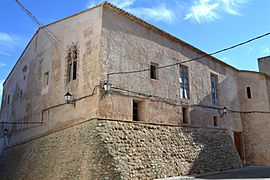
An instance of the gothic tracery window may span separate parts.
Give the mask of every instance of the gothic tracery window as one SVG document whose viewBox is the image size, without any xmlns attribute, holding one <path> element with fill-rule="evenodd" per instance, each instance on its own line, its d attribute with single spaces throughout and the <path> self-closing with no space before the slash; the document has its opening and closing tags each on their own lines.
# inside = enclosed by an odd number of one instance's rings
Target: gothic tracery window
<svg viewBox="0 0 270 180">
<path fill-rule="evenodd" d="M 72 45 L 69 49 L 68 56 L 67 54 L 68 68 L 67 68 L 68 82 L 69 82 L 73 80 L 77 79 L 77 65 L 78 53 L 77 46 L 73 44 Z"/>
</svg>

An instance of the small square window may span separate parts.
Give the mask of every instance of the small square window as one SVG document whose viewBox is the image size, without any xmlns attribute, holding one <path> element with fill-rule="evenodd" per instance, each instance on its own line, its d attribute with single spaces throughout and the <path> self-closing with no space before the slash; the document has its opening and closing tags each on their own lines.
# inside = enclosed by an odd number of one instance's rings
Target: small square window
<svg viewBox="0 0 270 180">
<path fill-rule="evenodd" d="M 157 69 L 158 65 L 153 63 L 151 63 L 150 68 L 150 78 L 153 79 L 158 79 L 158 74 Z"/>
</svg>

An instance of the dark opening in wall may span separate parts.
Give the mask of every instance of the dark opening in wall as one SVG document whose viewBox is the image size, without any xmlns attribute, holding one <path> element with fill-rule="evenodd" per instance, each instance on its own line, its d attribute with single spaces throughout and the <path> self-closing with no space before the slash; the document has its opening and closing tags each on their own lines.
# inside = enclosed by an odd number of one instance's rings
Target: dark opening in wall
<svg viewBox="0 0 270 180">
<path fill-rule="evenodd" d="M 21 88 L 20 93 L 20 101 L 22 98 L 22 94 L 23 96 L 22 90 Z"/>
<path fill-rule="evenodd" d="M 182 116 L 183 120 L 182 118 L 183 124 L 188 124 L 188 108 L 184 107 L 182 109 L 182 114 L 183 118 Z"/>
<path fill-rule="evenodd" d="M 151 63 L 150 68 L 150 78 L 153 79 L 158 79 L 157 70 L 158 65 L 153 63 Z"/>
<path fill-rule="evenodd" d="M 75 60 L 73 63 L 73 80 L 77 79 L 77 63 Z"/>
<path fill-rule="evenodd" d="M 70 82 L 72 79 L 72 63 L 70 63 L 68 67 L 68 81 Z"/>
<path fill-rule="evenodd" d="M 45 72 L 47 73 L 44 73 L 44 84 L 45 86 L 49 84 L 49 72 Z"/>
<path fill-rule="evenodd" d="M 250 87 L 246 87 L 247 97 L 247 98 L 251 99 L 251 88 Z"/>
<path fill-rule="evenodd" d="M 213 124 L 214 126 L 218 126 L 217 117 L 218 116 L 214 116 L 213 119 Z"/>
<path fill-rule="evenodd" d="M 180 75 L 179 79 L 180 85 L 180 98 L 185 99 L 189 99 L 189 74 L 188 67 L 180 65 Z"/>
<path fill-rule="evenodd" d="M 135 101 L 133 101 L 133 120 L 135 121 L 139 121 L 139 103 Z"/>
<path fill-rule="evenodd" d="M 10 104 L 10 95 L 8 95 L 7 104 Z"/>
<path fill-rule="evenodd" d="M 211 90 L 212 100 L 212 104 L 213 106 L 217 105 L 218 97 L 217 89 L 218 81 L 218 76 L 214 74 L 211 73 L 210 80 L 211 78 Z"/>
</svg>

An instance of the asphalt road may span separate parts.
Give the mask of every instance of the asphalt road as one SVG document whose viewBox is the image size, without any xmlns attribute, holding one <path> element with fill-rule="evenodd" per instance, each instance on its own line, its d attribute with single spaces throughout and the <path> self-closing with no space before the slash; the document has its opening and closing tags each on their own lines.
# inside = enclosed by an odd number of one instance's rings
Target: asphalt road
<svg viewBox="0 0 270 180">
<path fill-rule="evenodd" d="M 246 167 L 241 169 L 231 170 L 215 174 L 207 175 L 199 177 L 197 178 L 202 179 L 270 179 L 270 167 L 261 167 L 256 166 L 252 167 Z"/>
<path fill-rule="evenodd" d="M 257 179 L 262 180 L 266 180 L 264 179 L 270 180 L 270 167 L 260 166 L 248 166 L 250 167 L 246 167 L 239 169 L 230 170 L 217 173 L 209 173 L 208 175 L 196 176 L 197 177 L 191 176 L 184 176 L 167 178 L 161 179 L 164 180 L 180 180 L 199 179 L 203 180 L 210 179 L 231 179 L 235 180 L 239 179 L 244 180 L 242 179 L 251 180 Z"/>
</svg>

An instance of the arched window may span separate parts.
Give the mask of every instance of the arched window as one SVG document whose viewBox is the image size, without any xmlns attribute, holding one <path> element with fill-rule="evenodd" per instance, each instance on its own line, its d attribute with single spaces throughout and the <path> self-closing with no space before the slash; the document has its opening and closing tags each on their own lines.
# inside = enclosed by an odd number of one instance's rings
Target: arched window
<svg viewBox="0 0 270 180">
<path fill-rule="evenodd" d="M 67 55 L 68 65 L 67 70 L 68 82 L 72 81 L 73 80 L 77 79 L 77 63 L 78 55 L 77 46 L 73 44 L 72 45 L 69 49 L 68 56 Z"/>
</svg>

